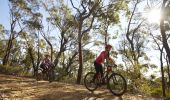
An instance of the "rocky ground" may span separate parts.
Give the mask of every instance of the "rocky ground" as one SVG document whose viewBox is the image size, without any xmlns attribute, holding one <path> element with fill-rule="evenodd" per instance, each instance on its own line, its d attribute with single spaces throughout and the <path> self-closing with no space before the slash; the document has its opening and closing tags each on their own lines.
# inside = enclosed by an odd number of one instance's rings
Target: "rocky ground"
<svg viewBox="0 0 170 100">
<path fill-rule="evenodd" d="M 127 93 L 121 97 L 117 97 L 112 95 L 107 89 L 101 88 L 96 91 L 93 93 L 89 92 L 83 85 L 63 84 L 65 83 L 54 82 L 50 83 L 46 81 L 36 81 L 35 79 L 19 77 L 7 75 L 0 74 L 0 100 L 160 100 L 162 99 L 148 97 L 140 95 L 130 94 Z"/>
</svg>

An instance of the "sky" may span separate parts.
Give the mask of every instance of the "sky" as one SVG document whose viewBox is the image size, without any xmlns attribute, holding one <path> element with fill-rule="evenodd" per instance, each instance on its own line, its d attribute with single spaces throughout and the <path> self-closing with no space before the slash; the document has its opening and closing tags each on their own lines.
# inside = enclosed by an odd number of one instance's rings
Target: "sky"
<svg viewBox="0 0 170 100">
<path fill-rule="evenodd" d="M 9 20 L 10 18 L 9 13 L 8 0 L 0 0 L 0 24 L 3 24 L 6 29 L 9 29 L 10 23 L 9 25 Z"/>
</svg>

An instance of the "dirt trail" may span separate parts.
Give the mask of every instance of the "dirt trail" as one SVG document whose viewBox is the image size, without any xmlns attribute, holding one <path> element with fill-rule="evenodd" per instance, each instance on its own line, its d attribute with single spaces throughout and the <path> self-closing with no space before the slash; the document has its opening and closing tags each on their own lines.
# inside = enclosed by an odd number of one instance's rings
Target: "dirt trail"
<svg viewBox="0 0 170 100">
<path fill-rule="evenodd" d="M 34 79 L 28 78 L 24 78 L 7 75 L 4 75 L 0 74 L 0 100 L 161 100 L 142 96 L 137 95 L 139 96 L 134 95 L 126 94 L 121 97 L 117 97 L 112 95 L 107 89 L 99 89 L 93 93 L 89 92 L 84 86 L 80 85 L 64 84 L 65 83 L 54 82 L 50 83 L 46 81 L 38 81 L 38 82 Z"/>
</svg>

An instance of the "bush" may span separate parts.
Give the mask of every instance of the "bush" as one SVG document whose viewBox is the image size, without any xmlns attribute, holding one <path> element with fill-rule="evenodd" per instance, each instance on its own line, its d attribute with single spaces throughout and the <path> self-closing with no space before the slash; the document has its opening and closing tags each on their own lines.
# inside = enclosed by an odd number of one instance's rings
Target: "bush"
<svg viewBox="0 0 170 100">
<path fill-rule="evenodd" d="M 144 84 L 141 84 L 139 88 L 141 93 L 144 93 L 145 95 L 149 95 L 151 92 L 152 91 L 150 86 L 146 83 L 142 83 Z"/>
<path fill-rule="evenodd" d="M 7 65 L 3 66 L 5 65 L 0 65 L 0 70 L 1 68 L 0 73 L 11 75 L 25 76 L 23 75 L 25 75 L 24 70 L 25 69 L 21 66 L 11 66 Z"/>
<path fill-rule="evenodd" d="M 162 88 L 160 87 L 158 88 L 154 88 L 152 91 L 151 95 L 155 97 L 162 97 Z M 166 93 L 166 97 L 168 97 L 164 100 L 170 100 L 170 91 L 169 90 L 165 90 L 167 91 L 164 93 Z"/>
<path fill-rule="evenodd" d="M 161 97 L 162 93 L 162 88 L 153 88 L 151 92 L 151 96 L 157 97 Z"/>
</svg>

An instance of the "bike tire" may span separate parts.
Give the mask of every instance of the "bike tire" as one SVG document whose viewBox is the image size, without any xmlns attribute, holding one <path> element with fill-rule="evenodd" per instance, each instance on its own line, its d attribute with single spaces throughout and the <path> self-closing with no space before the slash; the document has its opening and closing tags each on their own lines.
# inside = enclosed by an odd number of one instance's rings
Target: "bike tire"
<svg viewBox="0 0 170 100">
<path fill-rule="evenodd" d="M 124 94 L 126 92 L 127 88 L 127 84 L 125 79 L 121 74 L 113 73 L 109 76 L 107 83 L 108 88 L 113 95 L 120 96 Z"/>
<path fill-rule="evenodd" d="M 50 70 L 48 74 L 48 79 L 49 83 L 53 82 L 55 78 L 54 77 L 54 71 L 52 70 Z"/>
<path fill-rule="evenodd" d="M 36 78 L 37 82 L 38 81 L 42 80 L 42 73 L 37 73 Z"/>
<path fill-rule="evenodd" d="M 96 81 L 95 80 L 97 80 L 96 78 L 94 81 L 93 83 L 93 78 L 95 74 L 94 72 L 89 72 L 85 75 L 84 80 L 84 84 L 87 89 L 92 92 L 96 90 L 98 86 Z"/>
<path fill-rule="evenodd" d="M 39 68 L 35 74 L 35 79 L 38 81 L 42 80 L 42 69 Z"/>
</svg>

